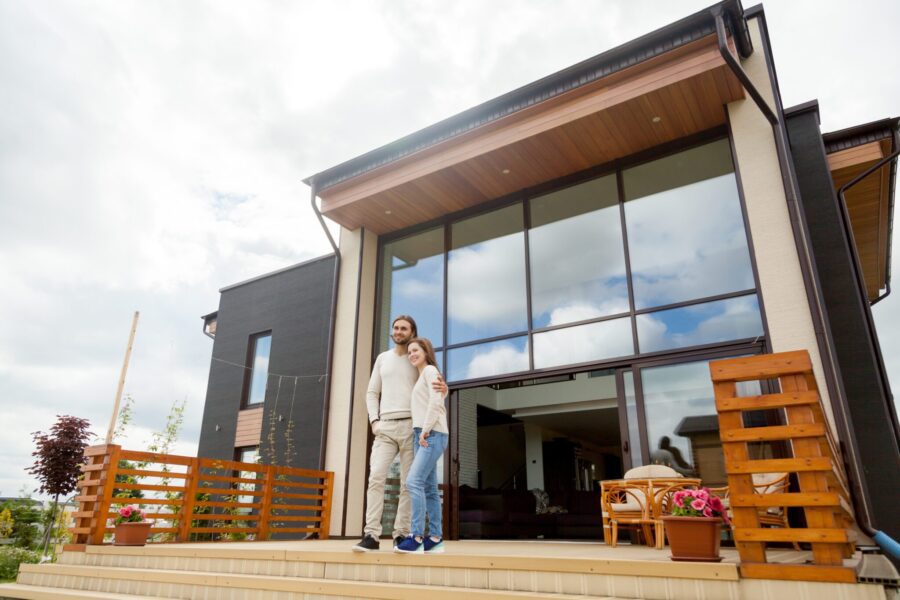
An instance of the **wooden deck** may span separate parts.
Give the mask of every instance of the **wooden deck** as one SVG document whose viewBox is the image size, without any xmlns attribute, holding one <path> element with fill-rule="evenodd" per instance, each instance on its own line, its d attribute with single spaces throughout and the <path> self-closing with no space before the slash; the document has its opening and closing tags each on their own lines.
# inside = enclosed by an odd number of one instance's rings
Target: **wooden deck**
<svg viewBox="0 0 900 600">
<path fill-rule="evenodd" d="M 533 541 L 447 541 L 445 555 L 405 555 L 392 553 L 390 540 L 382 540 L 382 551 L 358 555 L 350 550 L 356 540 L 332 540 L 161 544 L 142 547 L 88 546 L 85 552 L 64 552 L 58 564 L 24 565 L 17 584 L 0 586 L 0 598 L 118 598 L 122 599 L 173 598 L 248 600 L 294 600 L 313 598 L 421 599 L 424 593 L 431 599 L 491 600 L 501 598 L 581 598 L 679 600 L 721 600 L 803 598 L 855 600 L 884 600 L 890 597 L 880 585 L 741 579 L 736 550 L 725 548 L 723 563 L 676 563 L 669 560 L 669 551 L 625 544 L 612 548 L 601 543 Z M 772 561 L 802 564 L 811 557 L 808 552 L 772 551 Z"/>
</svg>

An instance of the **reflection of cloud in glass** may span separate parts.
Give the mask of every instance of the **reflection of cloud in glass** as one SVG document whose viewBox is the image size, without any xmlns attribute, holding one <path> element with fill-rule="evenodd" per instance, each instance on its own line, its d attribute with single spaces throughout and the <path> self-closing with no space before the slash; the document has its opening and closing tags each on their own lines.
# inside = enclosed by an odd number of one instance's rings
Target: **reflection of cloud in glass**
<svg viewBox="0 0 900 600">
<path fill-rule="evenodd" d="M 594 361 L 629 355 L 634 353 L 630 318 L 623 318 L 534 334 L 534 354 L 535 368 L 541 368 Z"/>
<path fill-rule="evenodd" d="M 754 287 L 742 215 L 734 175 L 728 174 L 626 202 L 625 209 L 636 308 L 643 308 L 747 289 Z"/>
<path fill-rule="evenodd" d="M 526 337 L 512 339 L 471 346 L 450 350 L 448 356 L 447 377 L 449 381 L 459 381 L 528 370 L 529 366 L 527 342 Z"/>
<path fill-rule="evenodd" d="M 646 352 L 755 337 L 763 334 L 757 296 L 751 295 L 636 316 L 640 351 Z"/>
<path fill-rule="evenodd" d="M 529 231 L 533 318 L 535 327 L 540 327 L 567 322 L 550 316 L 557 309 L 576 304 L 594 306 L 593 316 L 602 316 L 628 311 L 627 287 L 625 280 L 624 251 L 618 205 L 606 208 L 549 223 Z"/>
<path fill-rule="evenodd" d="M 524 248 L 524 234 L 517 233 L 450 251 L 448 277 L 448 332 L 450 344 L 524 330 L 527 326 Z"/>
</svg>

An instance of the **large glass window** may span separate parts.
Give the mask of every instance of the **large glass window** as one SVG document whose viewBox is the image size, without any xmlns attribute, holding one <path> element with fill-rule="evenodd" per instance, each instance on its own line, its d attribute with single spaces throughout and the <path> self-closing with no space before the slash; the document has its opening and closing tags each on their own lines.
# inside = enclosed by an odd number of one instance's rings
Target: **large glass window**
<svg viewBox="0 0 900 600">
<path fill-rule="evenodd" d="M 382 247 L 379 349 L 388 348 L 392 316 L 411 313 L 418 322 L 420 335 L 431 338 L 452 382 L 579 364 L 598 363 L 630 356 L 758 338 L 764 334 L 758 296 L 728 139 L 721 139 L 545 194 L 513 200 L 507 205 L 386 242 Z"/>
<path fill-rule="evenodd" d="M 404 314 L 411 315 L 416 321 L 419 335 L 428 338 L 436 348 L 443 346 L 444 234 L 444 227 L 440 227 L 385 244 L 382 253 L 382 291 L 380 333 L 380 350 L 384 351 L 390 346 L 391 320 L 398 315 Z"/>
<path fill-rule="evenodd" d="M 625 214 L 635 307 L 639 309 L 670 304 L 754 288 L 754 283 L 742 213 L 727 140 L 720 140 L 623 171 Z"/>
<path fill-rule="evenodd" d="M 627 313 L 629 309 L 625 262 L 616 179 L 614 174 L 532 199 L 529 203 L 531 223 L 529 238 L 533 326 L 537 328 L 557 325 L 621 313 Z"/>
<path fill-rule="evenodd" d="M 451 247 L 448 260 L 448 313 L 447 317 L 449 345 L 528 330 L 526 288 L 523 208 L 521 204 L 516 204 L 450 225 Z"/>
<path fill-rule="evenodd" d="M 251 406 L 264 404 L 268 378 L 268 372 L 271 344 L 271 331 L 252 335 L 249 340 L 247 365 L 248 371 L 245 383 L 244 406 Z"/>
</svg>

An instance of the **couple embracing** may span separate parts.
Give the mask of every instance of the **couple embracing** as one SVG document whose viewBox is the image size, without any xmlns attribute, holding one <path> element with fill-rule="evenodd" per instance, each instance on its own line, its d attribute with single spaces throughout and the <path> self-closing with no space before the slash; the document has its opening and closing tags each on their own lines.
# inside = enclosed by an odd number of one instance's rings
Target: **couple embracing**
<svg viewBox="0 0 900 600">
<path fill-rule="evenodd" d="M 377 356 L 367 391 L 367 408 L 374 439 L 369 462 L 370 473 L 366 501 L 366 520 L 363 539 L 352 548 L 356 553 L 378 550 L 387 473 L 395 457 L 400 456 L 401 489 L 393 533 L 396 553 L 443 553 L 441 501 L 437 484 L 437 463 L 447 447 L 449 435 L 444 400 L 447 388 L 438 370 L 434 350 L 429 340 L 418 337 L 415 320 L 406 314 L 395 318 L 392 324 L 392 337 L 395 347 Z M 428 537 L 425 532 L 426 514 L 428 519 Z"/>
</svg>

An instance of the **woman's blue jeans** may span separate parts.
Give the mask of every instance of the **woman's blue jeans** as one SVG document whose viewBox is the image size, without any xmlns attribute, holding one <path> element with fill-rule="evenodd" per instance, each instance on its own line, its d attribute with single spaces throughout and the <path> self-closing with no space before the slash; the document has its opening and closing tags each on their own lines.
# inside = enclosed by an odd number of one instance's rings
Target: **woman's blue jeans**
<svg viewBox="0 0 900 600">
<path fill-rule="evenodd" d="M 441 501 L 437 480 L 437 463 L 448 446 L 448 434 L 432 431 L 426 439 L 428 447 L 423 447 L 418 444 L 421 428 L 414 428 L 413 437 L 414 459 L 408 473 L 406 485 L 411 504 L 411 516 L 410 535 L 415 536 L 425 536 L 425 518 L 427 513 L 429 528 L 429 536 L 442 538 L 442 518 Z"/>
</svg>

